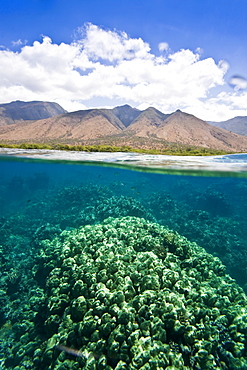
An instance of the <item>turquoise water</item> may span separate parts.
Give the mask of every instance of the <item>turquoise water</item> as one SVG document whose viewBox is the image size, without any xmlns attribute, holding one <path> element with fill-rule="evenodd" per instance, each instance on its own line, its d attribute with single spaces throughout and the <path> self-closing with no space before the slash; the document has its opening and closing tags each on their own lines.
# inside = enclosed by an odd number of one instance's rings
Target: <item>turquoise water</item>
<svg viewBox="0 0 247 370">
<path fill-rule="evenodd" d="M 2 369 L 206 369 L 247 369 L 247 299 L 243 292 L 247 293 L 247 180 L 241 173 L 207 176 L 199 170 L 190 177 L 183 171 L 177 175 L 130 170 L 107 165 L 82 164 L 70 162 L 24 160 L 12 158 L 2 158 L 0 165 L 1 180 L 0 207 L 0 352 Z"/>
</svg>

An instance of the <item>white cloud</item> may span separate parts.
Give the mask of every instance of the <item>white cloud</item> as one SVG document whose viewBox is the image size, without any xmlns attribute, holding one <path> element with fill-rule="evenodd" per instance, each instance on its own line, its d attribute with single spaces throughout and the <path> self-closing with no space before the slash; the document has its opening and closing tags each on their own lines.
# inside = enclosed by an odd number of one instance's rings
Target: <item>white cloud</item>
<svg viewBox="0 0 247 370">
<path fill-rule="evenodd" d="M 136 58 L 147 58 L 151 57 L 149 45 L 139 38 L 135 39 L 129 38 L 125 32 L 110 31 L 110 30 L 107 31 L 95 25 L 88 24 L 79 30 L 84 37 L 83 39 L 79 40 L 79 44 L 83 45 L 84 53 L 91 59 L 95 61 L 100 59 L 109 61 L 110 62 L 118 61 L 124 59 L 130 60 Z"/>
<path fill-rule="evenodd" d="M 164 112 L 171 112 L 177 109 L 186 111 L 208 120 L 220 120 L 223 112 L 230 118 L 238 114 L 247 115 L 245 102 L 246 94 L 235 91 L 212 97 L 210 94 L 213 87 L 226 86 L 224 78 L 228 68 L 228 64 L 224 62 L 216 63 L 213 58 L 202 59 L 198 48 L 196 52 L 186 49 L 168 53 L 168 44 L 161 42 L 159 46 L 160 50 L 166 50 L 165 55 L 156 56 L 152 53 L 149 45 L 140 38 L 131 38 L 124 32 L 118 32 L 114 30 L 105 30 L 95 25 L 88 24 L 78 31 L 80 36 L 71 44 L 62 43 L 55 45 L 49 37 L 44 36 L 42 41 L 35 41 L 32 46 L 24 45 L 18 53 L 10 50 L 0 50 L 0 102 L 5 103 L 14 100 L 38 100 L 55 101 L 61 104 L 66 110 L 84 109 L 97 99 L 100 106 L 100 99 L 110 105 L 117 105 L 119 101 L 129 103 L 138 106 L 154 106 Z"/>
<path fill-rule="evenodd" d="M 15 46 L 19 46 L 27 44 L 28 41 L 27 40 L 21 41 L 23 40 L 19 39 L 16 41 L 12 41 L 12 45 Z"/>
<path fill-rule="evenodd" d="M 169 44 L 166 42 L 163 42 L 159 43 L 158 47 L 160 52 L 167 51 L 169 48 Z"/>
<path fill-rule="evenodd" d="M 203 54 L 204 50 L 202 48 L 198 47 L 195 49 L 196 53 L 201 54 L 199 55 Z"/>
<path fill-rule="evenodd" d="M 195 101 L 193 105 L 189 106 L 185 109 L 186 112 L 193 114 L 202 119 L 206 119 L 208 121 L 224 121 L 237 116 L 247 116 L 246 102 L 247 100 L 247 92 L 237 93 L 230 93 L 222 92 L 215 97 L 208 99 L 203 102 L 199 100 Z"/>
</svg>

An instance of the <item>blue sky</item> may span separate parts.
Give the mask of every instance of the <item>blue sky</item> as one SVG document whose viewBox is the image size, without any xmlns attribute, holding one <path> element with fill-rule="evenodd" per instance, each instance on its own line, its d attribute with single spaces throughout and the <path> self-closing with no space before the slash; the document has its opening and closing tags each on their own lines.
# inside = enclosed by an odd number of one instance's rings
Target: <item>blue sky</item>
<svg viewBox="0 0 247 370">
<path fill-rule="evenodd" d="M 102 1 L 98 0 L 13 0 L 9 2 L 0 0 L 0 99 L 2 103 L 12 100 L 51 100 L 59 102 L 65 109 L 73 110 L 95 106 L 113 106 L 127 103 L 143 109 L 151 104 L 166 113 L 178 108 L 208 120 L 222 120 L 239 115 L 247 115 L 247 91 L 230 88 L 228 81 L 232 75 L 239 75 L 247 79 L 247 7 L 246 0 L 155 0 L 151 1 L 127 0 L 123 1 L 109 0 Z"/>
</svg>

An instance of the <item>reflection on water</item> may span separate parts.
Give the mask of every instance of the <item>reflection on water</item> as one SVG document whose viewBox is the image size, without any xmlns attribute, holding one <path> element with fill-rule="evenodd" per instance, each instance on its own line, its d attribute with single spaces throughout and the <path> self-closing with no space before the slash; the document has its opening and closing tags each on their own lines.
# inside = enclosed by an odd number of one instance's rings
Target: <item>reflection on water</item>
<svg viewBox="0 0 247 370">
<path fill-rule="evenodd" d="M 233 75 L 229 80 L 229 85 L 237 91 L 239 90 L 243 90 L 247 89 L 247 82 L 246 78 L 243 77 L 238 75 Z"/>
<path fill-rule="evenodd" d="M 247 220 L 247 179 L 239 177 L 207 177 L 198 170 L 195 176 L 182 176 L 136 171 L 106 166 L 78 165 L 72 163 L 20 161 L 0 160 L 1 175 L 0 210 L 0 319 L 1 365 L 3 369 L 146 369 L 174 368 L 181 369 L 243 369 L 247 367 L 246 339 L 247 300 L 243 290 L 247 293 Z"/>
</svg>

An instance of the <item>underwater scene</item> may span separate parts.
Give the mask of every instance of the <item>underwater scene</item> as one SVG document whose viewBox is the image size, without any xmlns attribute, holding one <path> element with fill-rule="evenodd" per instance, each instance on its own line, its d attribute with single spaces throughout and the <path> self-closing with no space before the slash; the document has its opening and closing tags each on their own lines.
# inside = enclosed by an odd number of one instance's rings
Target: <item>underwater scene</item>
<svg viewBox="0 0 247 370">
<path fill-rule="evenodd" d="M 247 178 L 239 175 L 202 176 L 199 170 L 193 177 L 186 173 L 177 175 L 123 168 L 104 164 L 82 164 L 70 162 L 28 160 L 1 157 L 0 165 L 0 369 L 68 370 L 85 369 L 89 370 L 228 369 L 247 369 Z"/>
</svg>

